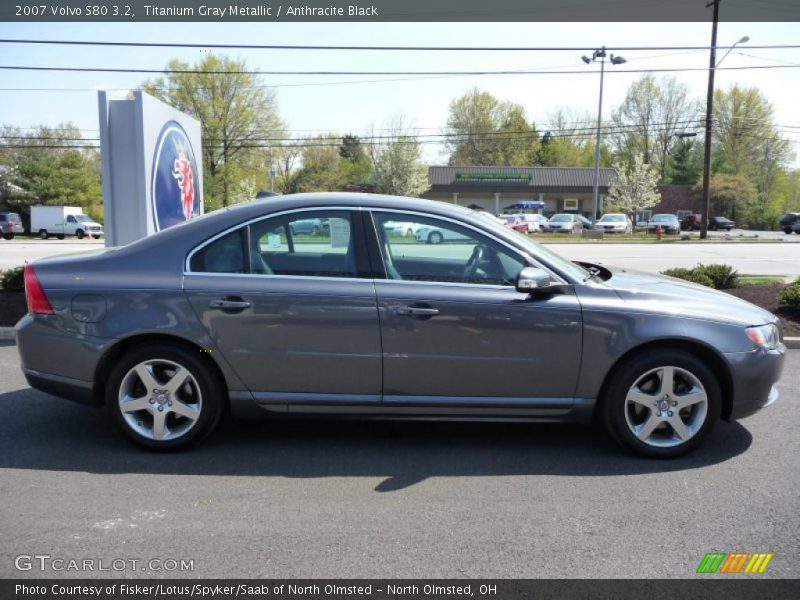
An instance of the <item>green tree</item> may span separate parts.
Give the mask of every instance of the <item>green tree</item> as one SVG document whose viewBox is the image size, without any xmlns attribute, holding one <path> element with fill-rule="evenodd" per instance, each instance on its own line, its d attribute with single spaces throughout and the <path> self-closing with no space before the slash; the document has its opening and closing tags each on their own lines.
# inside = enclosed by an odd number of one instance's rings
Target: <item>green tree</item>
<svg viewBox="0 0 800 600">
<path fill-rule="evenodd" d="M 578 113 L 566 108 L 560 107 L 548 114 L 547 125 L 548 129 L 541 139 L 537 162 L 544 166 L 590 167 L 594 165 L 594 133 L 591 124 L 595 121 L 590 115 Z M 608 165 L 608 149 L 604 144 L 601 148 L 601 164 Z"/>
<path fill-rule="evenodd" d="M 366 160 L 366 154 L 364 150 L 359 137 L 351 134 L 347 134 L 342 137 L 342 141 L 338 151 L 341 158 L 355 163 Z"/>
<path fill-rule="evenodd" d="M 726 216 L 745 224 L 753 216 L 753 212 L 759 210 L 759 205 L 756 186 L 746 176 L 721 173 L 716 173 L 711 176 L 709 188 L 712 208 L 710 216 L 721 215 Z M 699 182 L 694 191 L 698 195 L 702 193 L 702 186 Z"/>
<path fill-rule="evenodd" d="M 57 128 L 39 127 L 33 133 L 23 134 L 17 130 L 8 134 L 9 128 L 3 128 L 3 135 L 14 135 L 16 138 L 6 138 L 0 149 L 0 163 L 4 167 L 0 183 L 4 191 L 4 201 L 10 208 L 27 213 L 31 205 L 40 204 L 58 205 L 69 204 L 80 205 L 96 219 L 102 220 L 102 196 L 99 155 L 95 149 L 84 147 L 79 130 L 70 124 L 61 124 Z"/>
<path fill-rule="evenodd" d="M 614 205 L 619 206 L 624 212 L 634 215 L 640 211 L 653 207 L 661 201 L 661 196 L 657 188 L 659 178 L 658 171 L 653 167 L 644 163 L 642 155 L 636 155 L 631 166 L 620 164 L 616 165 L 617 173 L 608 192 L 608 201 Z"/>
<path fill-rule="evenodd" d="M 167 68 L 171 72 L 166 77 L 144 82 L 142 87 L 149 93 L 197 118 L 201 124 L 203 140 L 204 192 L 206 208 L 225 206 L 244 199 L 236 190 L 253 188 L 252 183 L 243 183 L 244 180 L 256 181 L 263 180 L 270 163 L 268 140 L 283 137 L 284 129 L 278 114 L 274 93 L 259 86 L 259 77 L 247 71 L 246 61 L 209 54 L 194 65 L 175 59 L 168 63 Z"/>
<path fill-rule="evenodd" d="M 669 183 L 677 185 L 694 185 L 698 180 L 702 174 L 703 168 L 703 144 L 699 143 L 692 139 L 679 139 L 672 149 L 669 163 L 666 174 L 666 179 Z"/>
<path fill-rule="evenodd" d="M 450 155 L 449 164 L 470 165 L 501 165 L 516 166 L 533 165 L 537 159 L 539 147 L 539 136 L 534 126 L 528 122 L 523 106 L 514 103 L 501 101 L 489 93 L 474 89 L 451 102 L 445 132 L 447 138 L 446 145 Z"/>
</svg>

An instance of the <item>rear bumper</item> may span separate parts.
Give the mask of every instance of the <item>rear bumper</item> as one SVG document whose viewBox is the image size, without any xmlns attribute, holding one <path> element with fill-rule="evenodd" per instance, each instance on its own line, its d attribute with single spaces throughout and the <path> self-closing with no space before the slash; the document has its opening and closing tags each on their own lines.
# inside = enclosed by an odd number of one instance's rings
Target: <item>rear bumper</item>
<svg viewBox="0 0 800 600">
<path fill-rule="evenodd" d="M 23 368 L 23 372 L 29 385 L 33 388 L 46 393 L 83 404 L 95 406 L 101 405 L 94 396 L 92 383 L 61 376 L 39 372 L 29 369 Z"/>
<path fill-rule="evenodd" d="M 730 419 L 740 419 L 751 415 L 761 409 L 774 403 L 778 398 L 778 392 L 775 386 L 781 377 L 786 349 L 782 344 L 776 349 L 772 350 L 760 349 L 748 352 L 726 354 L 725 358 L 730 365 L 733 381 L 733 395 Z"/>
</svg>

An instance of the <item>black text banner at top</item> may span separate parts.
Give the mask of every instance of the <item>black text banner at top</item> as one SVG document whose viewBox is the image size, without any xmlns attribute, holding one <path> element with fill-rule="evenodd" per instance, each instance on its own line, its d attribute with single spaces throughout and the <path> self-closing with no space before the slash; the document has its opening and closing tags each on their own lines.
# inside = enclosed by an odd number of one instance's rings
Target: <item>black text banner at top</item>
<svg viewBox="0 0 800 600">
<path fill-rule="evenodd" d="M 108 21 L 123 22 L 146 21 L 187 22 L 271 22 L 325 21 L 384 22 L 597 22 L 600 28 L 603 22 L 702 22 L 710 20 L 710 11 L 703 0 L 545 0 L 397 0 L 374 0 L 367 2 L 356 0 L 306 0 L 302 2 L 279 0 L 12 0 L 0 3 L 0 20 L 27 22 L 48 21 Z M 720 20 L 734 22 L 800 22 L 800 3 L 795 0 L 728 0 L 720 12 Z M 519 40 L 519 45 L 527 45 L 531 40 Z M 537 31 L 531 30 L 531 39 L 535 39 Z"/>
</svg>

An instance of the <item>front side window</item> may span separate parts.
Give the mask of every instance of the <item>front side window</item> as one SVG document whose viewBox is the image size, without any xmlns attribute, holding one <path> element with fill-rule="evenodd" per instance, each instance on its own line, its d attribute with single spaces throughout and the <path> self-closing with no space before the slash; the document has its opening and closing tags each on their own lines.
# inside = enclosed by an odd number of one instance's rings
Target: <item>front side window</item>
<svg viewBox="0 0 800 600">
<path fill-rule="evenodd" d="M 395 280 L 513 286 L 520 271 L 527 266 L 523 258 L 496 241 L 471 229 L 446 220 L 420 216 L 375 212 L 373 214 L 388 278 Z M 404 235 L 391 225 L 396 222 L 413 223 L 413 236 Z"/>
</svg>

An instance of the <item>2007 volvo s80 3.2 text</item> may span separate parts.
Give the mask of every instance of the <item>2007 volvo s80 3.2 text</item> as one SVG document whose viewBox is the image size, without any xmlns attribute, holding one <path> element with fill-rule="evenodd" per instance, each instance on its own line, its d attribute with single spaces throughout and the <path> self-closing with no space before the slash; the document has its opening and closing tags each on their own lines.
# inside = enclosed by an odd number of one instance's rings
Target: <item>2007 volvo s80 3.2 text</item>
<svg viewBox="0 0 800 600">
<path fill-rule="evenodd" d="M 74 256 L 39 260 L 25 268 L 29 313 L 15 326 L 22 367 L 30 385 L 51 394 L 106 408 L 126 436 L 149 449 L 174 449 L 196 442 L 214 430 L 224 412 L 259 406 L 273 413 L 533 421 L 602 421 L 612 436 L 626 448 L 651 457 L 676 457 L 697 447 L 720 419 L 742 418 L 775 401 L 785 351 L 779 322 L 773 315 L 727 294 L 670 278 L 567 261 L 528 238 L 470 210 L 440 202 L 395 197 L 334 193 L 276 197 L 214 212 L 123 247 Z M 433 243 L 412 233 L 424 228 L 443 232 L 442 243 Z M 292 224 L 311 219 L 324 225 L 313 232 Z M 391 226 L 395 222 L 414 223 L 411 234 Z"/>
</svg>

